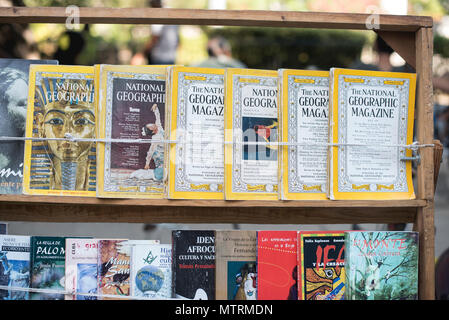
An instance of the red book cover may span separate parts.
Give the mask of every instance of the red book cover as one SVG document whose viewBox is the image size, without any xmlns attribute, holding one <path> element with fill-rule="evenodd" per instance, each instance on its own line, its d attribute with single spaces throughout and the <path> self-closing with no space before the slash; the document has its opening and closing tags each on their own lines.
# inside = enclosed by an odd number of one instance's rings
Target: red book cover
<svg viewBox="0 0 449 320">
<path fill-rule="evenodd" d="M 344 283 L 345 279 L 344 256 L 344 231 L 300 231 L 298 237 L 298 296 L 299 300 L 344 300 L 345 287 Z"/>
<path fill-rule="evenodd" d="M 258 231 L 257 236 L 257 257 L 258 275 L 257 280 L 258 300 L 297 300 L 297 243 L 298 231 Z"/>
</svg>

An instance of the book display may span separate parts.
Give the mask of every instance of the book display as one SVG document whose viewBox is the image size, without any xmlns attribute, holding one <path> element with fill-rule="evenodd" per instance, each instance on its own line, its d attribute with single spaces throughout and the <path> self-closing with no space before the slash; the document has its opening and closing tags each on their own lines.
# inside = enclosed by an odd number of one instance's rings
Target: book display
<svg viewBox="0 0 449 320">
<path fill-rule="evenodd" d="M 224 137 L 224 69 L 198 68 L 175 66 L 170 69 L 168 90 L 170 97 L 169 102 L 170 115 L 169 120 L 171 141 L 177 141 L 176 145 L 171 143 L 169 159 L 169 199 L 223 199 L 224 167 L 223 141 Z"/>
<path fill-rule="evenodd" d="M 432 18 L 426 17 L 380 15 L 382 22 L 377 33 L 415 69 L 414 73 L 392 73 L 335 68 L 329 69 L 329 87 L 328 138 L 325 142 L 325 113 L 322 107 L 300 111 L 320 116 L 308 122 L 296 114 L 296 123 L 291 118 L 287 81 L 279 73 L 288 78 L 289 70 L 217 69 L 216 73 L 222 72 L 223 89 L 206 88 L 199 73 L 181 88 L 175 88 L 173 70 L 179 66 L 135 67 L 144 70 L 164 69 L 159 78 L 165 86 L 165 102 L 125 106 L 122 115 L 107 112 L 107 104 L 119 105 L 117 95 L 106 99 L 110 85 L 104 92 L 98 84 L 107 80 L 100 74 L 110 66 L 65 66 L 34 64 L 30 65 L 25 137 L 0 136 L 1 142 L 25 139 L 22 193 L 12 194 L 0 191 L 0 221 L 176 223 L 251 223 L 297 224 L 412 223 L 419 234 L 419 299 L 434 299 L 434 193 L 439 163 L 437 150 L 438 142 L 433 140 L 432 71 Z M 247 11 L 225 10 L 186 10 L 139 8 L 83 8 L 81 17 L 84 23 L 159 23 L 267 27 L 351 29 L 366 29 L 366 15 L 327 13 L 263 11 L 256 15 Z M 62 23 L 66 18 L 65 8 L 51 8 L 52 15 L 47 15 L 48 7 L 0 8 L 0 22 L 8 24 L 15 20 L 25 23 Z M 257 282 L 257 254 L 242 257 L 245 264 L 232 271 L 234 279 L 226 290 L 216 288 L 216 299 L 233 299 L 244 279 L 248 286 Z M 105 287 L 98 288 L 97 293 L 103 299 L 118 294 L 127 299 L 132 298 L 129 268 Z M 176 97 L 182 90 L 195 91 L 197 101 L 186 107 L 201 112 L 193 121 L 189 114 L 176 113 L 176 126 L 171 126 L 175 113 L 172 106 L 183 108 Z M 64 283 L 56 285 L 60 270 L 46 272 L 56 274 L 46 292 L 30 292 L 30 299 L 39 299 L 39 295 L 60 298 L 67 294 Z M 325 103 L 325 90 L 316 89 L 310 97 L 307 81 L 294 81 L 299 106 L 300 94 L 305 94 L 304 100 Z M 193 186 L 192 193 L 178 194 L 170 193 L 171 179 L 190 169 L 186 185 Z M 198 161 L 190 168 L 182 168 L 171 151 L 183 148 L 184 143 L 194 159 L 200 156 L 207 161 Z M 33 265 L 45 265 L 45 255 L 33 256 L 33 241 L 31 241 L 31 289 L 38 289 L 41 276 L 33 276 Z M 189 134 L 202 141 L 199 145 L 173 135 L 185 119 Z M 112 244 L 106 251 L 129 266 L 131 254 Z M 114 170 L 119 184 L 110 183 L 112 194 L 102 194 L 108 174 Z M 218 230 L 216 237 L 216 278 L 222 276 L 219 251 Z M 323 184 L 323 152 L 327 148 L 327 175 Z M 222 123 L 213 120 L 220 105 L 224 106 Z M 214 133 L 203 136 L 196 134 L 196 127 L 211 129 Z M 98 274 L 100 283 L 106 284 L 104 277 L 110 269 L 101 267 Z M 206 152 L 219 146 L 224 162 L 218 161 L 219 152 Z M 144 107 L 151 119 L 139 120 Z M 257 297 L 257 292 L 249 287 L 247 298 Z M 117 136 L 100 133 L 103 129 L 117 132 Z M 108 115 L 117 127 L 106 125 Z M 41 240 L 49 245 L 63 240 Z M 116 78 L 125 86 L 128 79 Z M 297 125 L 298 131 L 292 130 L 291 124 Z M 110 159 L 106 155 L 109 146 L 111 150 Z M 120 176 L 137 172 L 127 178 Z"/>
</svg>

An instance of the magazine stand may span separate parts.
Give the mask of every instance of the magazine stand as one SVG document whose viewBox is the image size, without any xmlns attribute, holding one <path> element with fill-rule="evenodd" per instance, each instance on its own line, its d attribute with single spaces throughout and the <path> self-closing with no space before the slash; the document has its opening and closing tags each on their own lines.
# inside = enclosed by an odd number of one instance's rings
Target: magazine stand
<svg viewBox="0 0 449 320">
<path fill-rule="evenodd" d="M 435 299 L 435 245 L 434 222 L 434 191 L 441 155 L 441 145 L 433 141 L 433 89 L 432 84 L 433 24 L 432 17 L 383 15 L 373 16 L 365 14 L 302 12 L 210 10 L 132 8 L 79 8 L 81 24 L 160 24 L 268 27 L 347 29 L 366 30 L 368 22 L 376 19 L 375 31 L 417 71 L 417 82 L 415 139 L 421 144 L 433 144 L 439 148 L 437 153 L 433 146 L 419 148 L 420 161 L 417 165 L 416 178 L 416 199 L 380 201 L 345 200 L 339 201 L 324 200 L 312 201 L 240 201 L 108 199 L 52 196 L 0 195 L 0 220 L 55 222 L 104 222 L 159 223 L 163 222 L 194 223 L 310 224 L 381 223 L 413 223 L 414 229 L 420 233 L 419 280 L 419 298 L 425 300 Z M 0 9 L 0 23 L 64 23 L 71 20 L 63 7 L 5 7 Z"/>
</svg>

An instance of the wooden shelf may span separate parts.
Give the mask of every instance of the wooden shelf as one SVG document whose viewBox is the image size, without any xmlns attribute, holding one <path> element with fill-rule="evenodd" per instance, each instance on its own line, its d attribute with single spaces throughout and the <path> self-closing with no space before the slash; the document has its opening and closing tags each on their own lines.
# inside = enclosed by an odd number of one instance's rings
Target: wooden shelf
<svg viewBox="0 0 449 320">
<path fill-rule="evenodd" d="M 75 197 L 25 196 L 0 195 L 0 220 L 58 222 L 133 222 L 222 223 L 283 224 L 335 224 L 411 222 L 420 234 L 419 299 L 435 299 L 435 276 L 434 263 L 435 259 L 434 192 L 438 160 L 434 158 L 434 148 L 419 149 L 421 161 L 417 168 L 416 181 L 417 200 L 367 201 L 236 201 L 106 199 Z M 214 10 L 132 8 L 80 8 L 80 24 L 164 24 L 266 27 L 345 29 L 366 30 L 372 16 L 367 14 L 307 12 Z M 378 15 L 379 26 L 375 31 L 417 71 L 416 110 L 416 139 L 423 144 L 433 144 L 433 89 L 432 84 L 433 22 L 431 17 L 415 16 Z M 1 7 L 0 12 L 0 23 L 66 23 L 68 15 L 65 7 Z"/>
</svg>

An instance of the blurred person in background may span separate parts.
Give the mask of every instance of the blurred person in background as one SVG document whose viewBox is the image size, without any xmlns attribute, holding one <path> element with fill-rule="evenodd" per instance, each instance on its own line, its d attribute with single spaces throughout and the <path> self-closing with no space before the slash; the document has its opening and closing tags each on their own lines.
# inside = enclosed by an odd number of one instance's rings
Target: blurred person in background
<svg viewBox="0 0 449 320">
<path fill-rule="evenodd" d="M 216 68 L 246 68 L 245 64 L 232 57 L 232 52 L 230 43 L 222 36 L 215 36 L 208 40 L 207 47 L 208 58 L 200 63 L 193 66 L 197 67 Z"/>
</svg>

